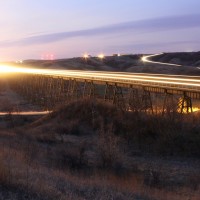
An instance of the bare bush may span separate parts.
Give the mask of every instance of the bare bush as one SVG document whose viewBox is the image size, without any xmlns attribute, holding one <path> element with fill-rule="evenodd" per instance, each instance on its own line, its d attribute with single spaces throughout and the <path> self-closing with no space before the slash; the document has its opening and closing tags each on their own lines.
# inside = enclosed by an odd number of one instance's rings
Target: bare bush
<svg viewBox="0 0 200 200">
<path fill-rule="evenodd" d="M 114 134 L 113 125 L 114 124 L 110 124 L 107 128 L 103 123 L 100 132 L 99 130 L 98 139 L 98 148 L 101 161 L 103 169 L 104 168 L 108 168 L 112 167 L 114 163 L 118 160 L 119 156 L 119 151 L 118 146 L 119 138 Z"/>
</svg>

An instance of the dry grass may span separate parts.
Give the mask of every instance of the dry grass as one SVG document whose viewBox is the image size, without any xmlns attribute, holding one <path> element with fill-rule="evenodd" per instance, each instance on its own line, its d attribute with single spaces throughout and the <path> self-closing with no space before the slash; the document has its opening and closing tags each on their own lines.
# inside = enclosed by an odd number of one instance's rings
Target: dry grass
<svg viewBox="0 0 200 200">
<path fill-rule="evenodd" d="M 176 121 L 171 121 L 165 118 L 159 118 L 158 116 L 136 115 L 132 113 L 122 113 L 116 110 L 112 105 L 89 101 L 84 100 L 80 102 L 73 102 L 69 105 L 61 108 L 52 114 L 30 125 L 8 131 L 6 130 L 0 130 L 0 199 L 85 199 L 136 199 L 149 200 L 153 199 L 164 200 L 170 199 L 174 200 L 179 199 L 184 200 L 188 199 L 195 200 L 199 199 L 200 195 L 200 191 L 199 187 L 200 183 L 199 170 L 198 150 L 199 146 L 199 115 L 195 116 L 184 117 L 176 116 Z M 171 156 L 170 158 L 162 157 L 162 155 Z"/>
</svg>

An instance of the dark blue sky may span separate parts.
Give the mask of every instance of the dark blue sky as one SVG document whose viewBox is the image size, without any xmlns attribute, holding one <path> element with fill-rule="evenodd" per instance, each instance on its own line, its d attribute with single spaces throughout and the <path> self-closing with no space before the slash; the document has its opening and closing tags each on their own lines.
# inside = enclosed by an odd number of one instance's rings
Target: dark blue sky
<svg viewBox="0 0 200 200">
<path fill-rule="evenodd" d="M 91 0 L 43 0 L 39 1 L 29 0 L 7 0 L 0 2 L 0 11 L 1 15 L 0 22 L 0 60 L 21 59 L 33 58 L 38 59 L 47 54 L 53 54 L 56 58 L 80 56 L 85 52 L 94 55 L 101 53 L 109 54 L 118 53 L 156 53 L 166 51 L 200 51 L 200 0 L 152 0 Z"/>
</svg>

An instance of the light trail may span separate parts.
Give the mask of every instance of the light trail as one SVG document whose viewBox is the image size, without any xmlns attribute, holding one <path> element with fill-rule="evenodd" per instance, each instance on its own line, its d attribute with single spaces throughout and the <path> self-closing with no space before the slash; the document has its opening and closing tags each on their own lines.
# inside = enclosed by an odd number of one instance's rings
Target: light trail
<svg viewBox="0 0 200 200">
<path fill-rule="evenodd" d="M 182 77 L 184 78 L 179 78 L 180 76 L 166 75 L 154 74 L 148 74 L 148 77 L 147 74 L 143 74 L 137 73 L 139 74 L 133 73 L 124 73 L 108 72 L 104 73 L 101 71 L 95 71 L 95 74 L 99 74 L 94 76 L 96 77 L 99 76 L 109 77 L 110 78 L 111 74 L 113 77 L 130 78 L 146 78 L 162 80 L 180 81 L 189 81 L 196 82 L 200 83 L 200 77 L 194 77 L 199 79 L 193 79 L 193 77 L 191 76 L 181 76 Z M 63 76 L 63 73 L 68 73 L 68 75 L 77 75 L 77 72 L 79 72 L 83 75 L 82 76 L 94 75 L 94 71 L 90 72 L 92 71 L 69 71 L 63 70 L 61 71 L 57 71 L 57 74 L 61 74 L 59 75 Z"/>
<path fill-rule="evenodd" d="M 142 61 L 147 63 L 158 64 L 167 65 L 181 67 L 182 65 L 175 64 L 169 63 L 158 62 L 150 60 L 149 61 L 150 58 L 158 56 L 164 54 L 162 53 L 158 54 L 156 54 L 145 56 L 142 57 Z M 198 69 L 200 69 L 200 67 L 195 67 Z"/>
<path fill-rule="evenodd" d="M 28 116 L 41 115 L 45 115 L 50 113 L 50 111 L 26 111 L 28 112 L 23 111 L 21 112 L 0 112 L 0 116 L 10 115 L 8 114 L 16 116 L 20 115 L 18 116 L 23 115 Z"/>
<path fill-rule="evenodd" d="M 4 73 L 12 73 L 10 72 L 17 73 L 34 74 L 43 75 L 47 75 L 55 77 L 69 78 L 74 79 L 74 78 L 95 81 L 112 82 L 128 84 L 144 84 L 148 86 L 156 85 L 160 85 L 168 87 L 175 89 L 178 88 L 182 88 L 184 85 L 184 89 L 187 89 L 187 87 L 189 87 L 188 89 L 193 89 L 197 90 L 199 93 L 200 89 L 200 77 L 195 76 L 194 78 L 191 76 L 183 76 L 156 74 L 135 73 L 115 72 L 94 71 L 74 70 L 65 70 L 47 69 L 27 68 L 23 67 L 5 66 L 0 66 L 0 71 L 2 68 Z"/>
<path fill-rule="evenodd" d="M 158 64 L 167 65 L 174 66 L 178 66 L 179 67 L 183 65 L 181 65 L 169 63 L 158 62 L 149 60 L 150 58 L 161 55 L 164 53 L 159 53 L 161 54 L 156 54 L 145 56 L 142 57 L 142 61 L 147 63 Z"/>
</svg>

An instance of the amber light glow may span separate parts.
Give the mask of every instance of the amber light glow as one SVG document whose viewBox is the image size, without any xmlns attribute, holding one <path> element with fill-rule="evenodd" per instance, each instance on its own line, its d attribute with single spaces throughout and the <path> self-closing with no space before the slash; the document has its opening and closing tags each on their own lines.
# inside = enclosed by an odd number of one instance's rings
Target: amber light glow
<svg viewBox="0 0 200 200">
<path fill-rule="evenodd" d="M 13 67 L 6 65 L 0 65 L 0 73 L 6 73 L 15 72 L 16 69 Z"/>
<path fill-rule="evenodd" d="M 197 112 L 200 111 L 200 108 L 196 107 L 194 107 L 192 108 L 193 112 Z"/>
</svg>

